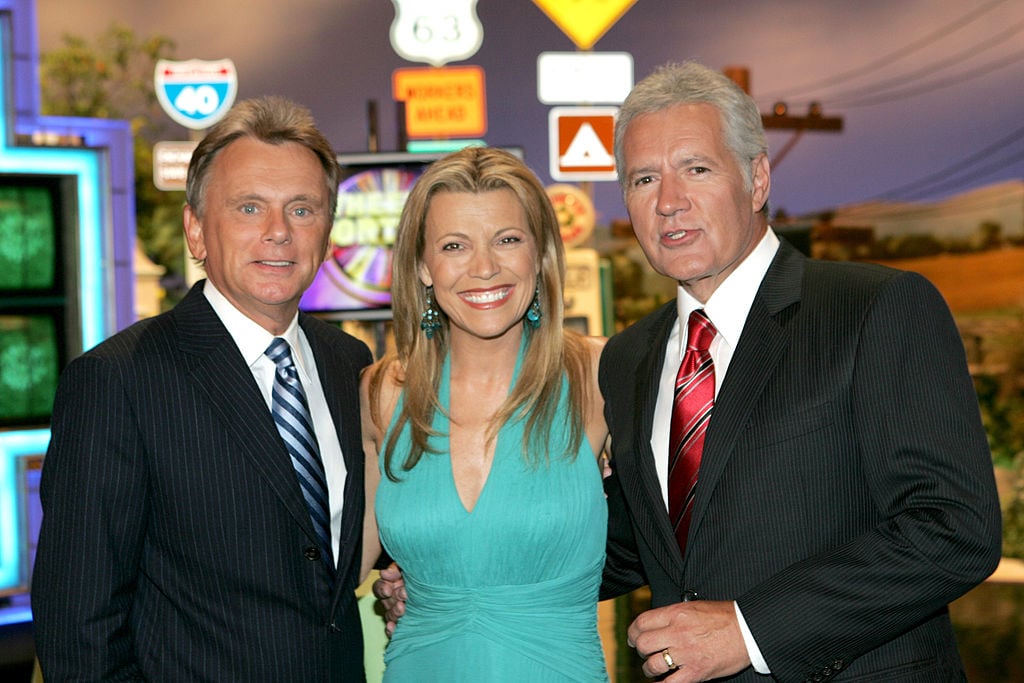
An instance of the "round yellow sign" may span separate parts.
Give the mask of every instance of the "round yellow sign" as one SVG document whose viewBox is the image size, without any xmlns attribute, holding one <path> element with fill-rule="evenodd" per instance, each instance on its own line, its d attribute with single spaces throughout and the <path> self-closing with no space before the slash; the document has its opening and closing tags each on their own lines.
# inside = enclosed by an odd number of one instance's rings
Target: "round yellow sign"
<svg viewBox="0 0 1024 683">
<path fill-rule="evenodd" d="M 596 214 L 593 203 L 589 195 L 575 185 L 565 184 L 556 184 L 547 186 L 546 190 L 551 200 L 558 218 L 562 240 L 566 247 L 570 248 L 578 245 L 585 241 L 593 232 L 596 221 Z"/>
</svg>

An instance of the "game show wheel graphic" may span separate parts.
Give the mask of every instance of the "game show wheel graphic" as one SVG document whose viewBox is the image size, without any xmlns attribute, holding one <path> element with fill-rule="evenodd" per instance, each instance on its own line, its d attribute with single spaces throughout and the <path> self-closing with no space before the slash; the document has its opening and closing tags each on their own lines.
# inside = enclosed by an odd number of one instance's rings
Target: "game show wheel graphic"
<svg viewBox="0 0 1024 683">
<path fill-rule="evenodd" d="M 395 230 L 404 201 L 419 175 L 419 171 L 396 168 L 377 168 L 360 172 L 344 180 L 339 186 L 339 208 L 334 225 L 356 226 L 351 229 L 332 232 L 332 255 L 321 272 L 338 288 L 361 303 L 370 306 L 387 306 L 390 302 L 392 246 Z"/>
<path fill-rule="evenodd" d="M 391 248 L 387 246 L 359 245 L 339 246 L 335 245 L 332 250 L 331 262 L 322 271 L 338 288 L 360 301 L 369 305 L 380 306 L 390 304 L 391 268 Z"/>
</svg>

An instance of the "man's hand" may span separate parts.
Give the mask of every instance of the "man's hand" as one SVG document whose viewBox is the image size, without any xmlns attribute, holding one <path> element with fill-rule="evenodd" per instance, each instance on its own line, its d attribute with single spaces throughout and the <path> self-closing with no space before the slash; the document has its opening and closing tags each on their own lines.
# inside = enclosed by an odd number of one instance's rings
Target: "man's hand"
<svg viewBox="0 0 1024 683">
<path fill-rule="evenodd" d="M 650 678 L 666 676 L 663 680 L 669 683 L 688 683 L 708 680 L 737 673 L 751 664 L 737 619 L 732 601 L 691 601 L 650 610 L 639 615 L 628 629 L 628 641 L 646 661 L 643 666 L 644 675 Z"/>
<path fill-rule="evenodd" d="M 405 612 L 405 602 L 407 598 L 401 571 L 396 564 L 393 563 L 386 568 L 380 571 L 380 578 L 373 583 L 372 591 L 385 608 L 386 632 L 389 637 L 392 635 L 398 620 Z"/>
</svg>

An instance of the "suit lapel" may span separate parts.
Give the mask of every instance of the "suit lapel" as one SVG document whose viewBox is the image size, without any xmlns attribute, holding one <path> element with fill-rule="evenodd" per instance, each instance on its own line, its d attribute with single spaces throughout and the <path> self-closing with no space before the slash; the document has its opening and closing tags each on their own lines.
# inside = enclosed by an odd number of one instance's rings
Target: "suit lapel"
<svg viewBox="0 0 1024 683">
<path fill-rule="evenodd" d="M 668 575 L 681 578 L 682 557 L 665 507 L 661 484 L 657 475 L 656 458 L 668 456 L 654 453 L 651 444 L 654 415 L 667 342 L 676 318 L 676 303 L 672 302 L 663 308 L 644 346 L 646 352 L 638 365 L 633 400 L 636 407 L 631 450 L 636 454 L 635 467 L 622 470 L 623 489 L 628 492 L 637 491 L 639 495 L 631 496 L 637 525 L 646 531 L 644 536 Z"/>
<path fill-rule="evenodd" d="M 258 386 L 232 338 L 202 293 L 202 283 L 198 283 L 173 311 L 181 334 L 180 349 L 190 357 L 190 378 L 199 392 L 207 397 L 214 414 L 237 446 L 237 451 L 247 457 L 291 515 L 312 540 L 316 538 L 288 455 Z"/>
<path fill-rule="evenodd" d="M 716 487 L 734 450 L 736 440 L 747 425 L 765 387 L 789 343 L 788 333 L 780 320 L 779 313 L 791 306 L 799 303 L 804 257 L 782 240 L 777 254 L 764 278 L 746 319 L 740 340 L 732 358 L 727 375 L 717 397 L 706 435 L 690 531 L 692 537 L 698 534 Z"/>
<path fill-rule="evenodd" d="M 343 425 L 357 425 L 357 388 L 346 379 L 355 376 L 347 358 L 333 345 L 321 337 L 319 329 L 304 315 L 300 313 L 300 324 L 305 332 L 315 358 L 319 377 L 339 440 L 346 467 L 346 477 L 343 496 L 343 510 L 340 534 L 338 565 L 338 577 L 343 578 L 353 574 L 347 570 L 351 563 L 360 559 L 360 538 L 364 515 L 362 490 L 364 470 L 361 436 L 345 429 Z M 344 588 L 342 579 L 336 583 L 335 600 Z"/>
</svg>

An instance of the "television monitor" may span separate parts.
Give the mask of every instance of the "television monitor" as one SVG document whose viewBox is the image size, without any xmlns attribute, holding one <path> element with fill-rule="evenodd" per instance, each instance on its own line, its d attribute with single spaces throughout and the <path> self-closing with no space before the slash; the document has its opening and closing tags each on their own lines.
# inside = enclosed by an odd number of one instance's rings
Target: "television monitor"
<svg viewBox="0 0 1024 683">
<path fill-rule="evenodd" d="M 337 155 L 343 174 L 339 186 L 338 207 L 331 234 L 330 253 L 300 301 L 300 309 L 330 319 L 384 320 L 391 318 L 391 272 L 392 248 L 404 203 L 417 179 L 432 162 L 442 157 L 445 153 L 390 152 L 386 153 L 349 153 Z M 509 148 L 509 152 L 522 156 L 518 148 Z"/>
<path fill-rule="evenodd" d="M 63 210 L 62 179 L 58 177 L 23 174 L 0 174 L 0 267 L 0 294 L 63 295 L 64 283 L 62 268 L 63 244 Z"/>
<path fill-rule="evenodd" d="M 331 233 L 329 255 L 300 301 L 300 309 L 330 318 L 351 319 L 390 319 L 390 297 L 392 247 L 404 202 L 416 181 L 426 167 L 442 154 L 389 153 L 339 154 L 338 159 L 342 172 L 338 196 L 338 206 Z"/>
<path fill-rule="evenodd" d="M 80 340 L 76 319 L 79 313 L 77 293 L 77 219 L 76 180 L 69 176 L 26 173 L 0 173 L 0 428 L 41 425 L 49 421 L 58 374 Z"/>
<path fill-rule="evenodd" d="M 0 427 L 21 426 L 43 424 L 49 421 L 58 378 L 65 359 L 63 309 L 39 307 L 0 310 Z"/>
</svg>

